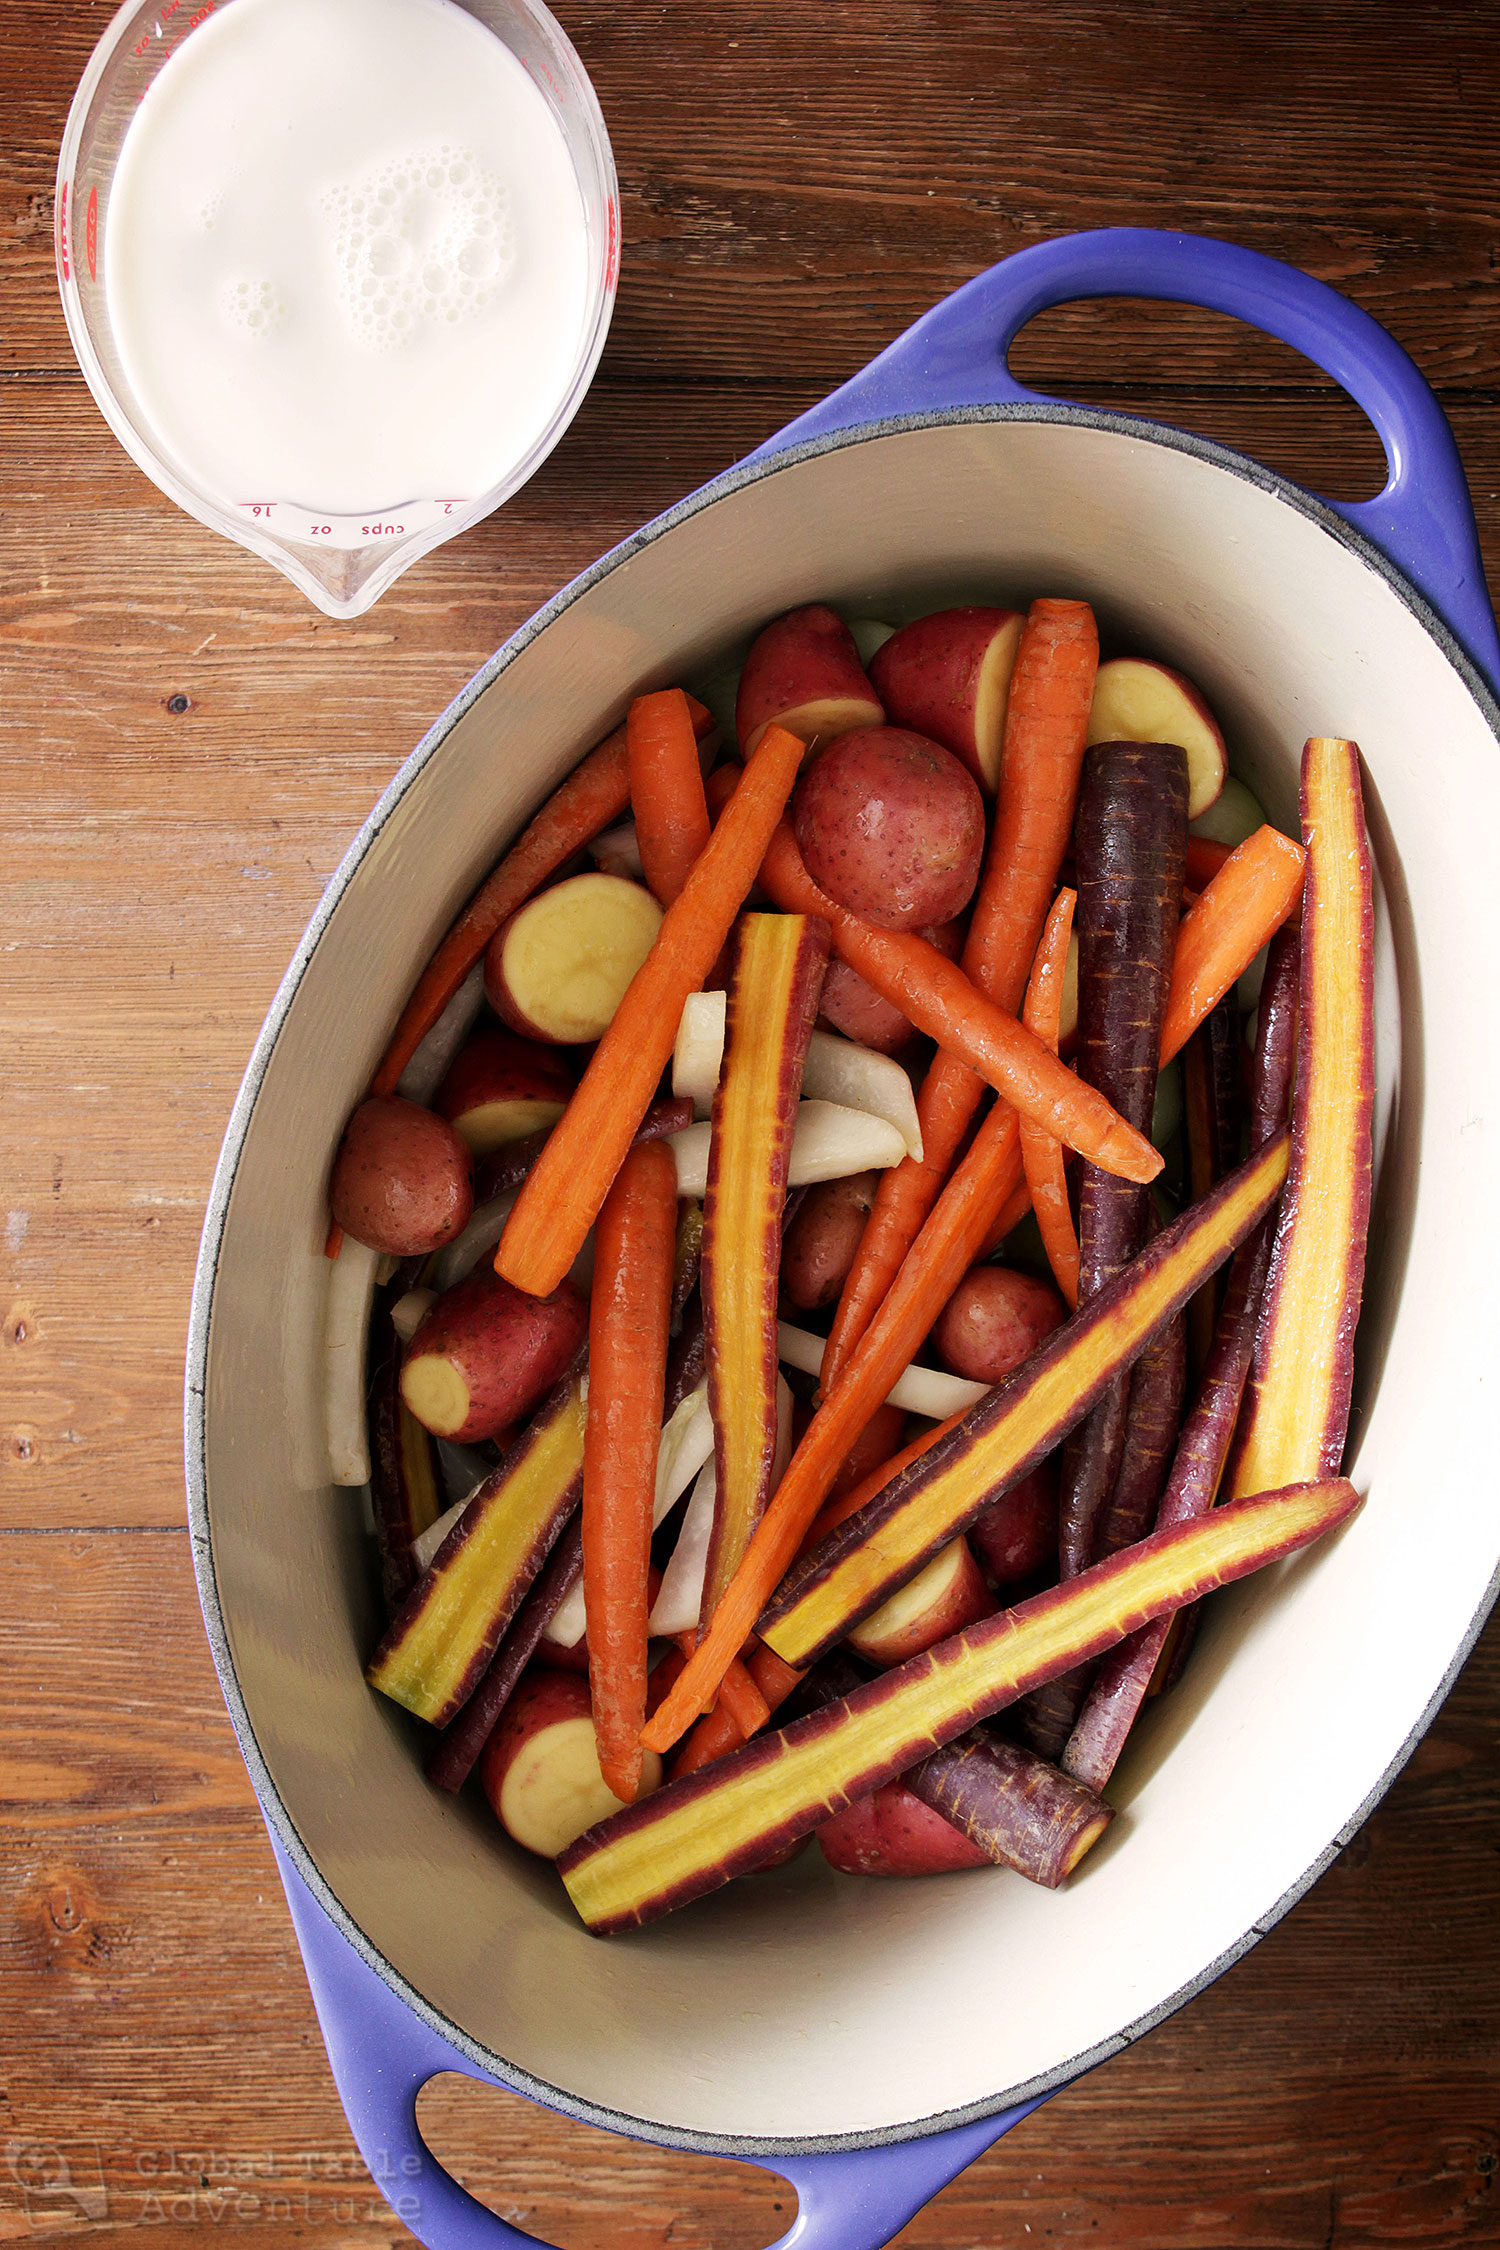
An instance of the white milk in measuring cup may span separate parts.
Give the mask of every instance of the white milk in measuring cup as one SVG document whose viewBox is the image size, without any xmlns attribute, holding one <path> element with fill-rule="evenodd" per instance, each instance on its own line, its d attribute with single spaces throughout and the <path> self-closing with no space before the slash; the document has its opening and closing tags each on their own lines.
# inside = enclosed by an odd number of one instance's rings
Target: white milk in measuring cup
<svg viewBox="0 0 1500 2250">
<path fill-rule="evenodd" d="M 547 98 L 502 39 L 453 0 L 232 0 L 194 28 L 151 81 L 122 140 L 103 229 L 101 278 L 118 359 L 153 447 L 183 482 L 224 511 L 298 547 L 362 548 L 408 538 L 496 494 L 557 430 L 598 310 L 585 206 L 568 143 Z"/>
</svg>

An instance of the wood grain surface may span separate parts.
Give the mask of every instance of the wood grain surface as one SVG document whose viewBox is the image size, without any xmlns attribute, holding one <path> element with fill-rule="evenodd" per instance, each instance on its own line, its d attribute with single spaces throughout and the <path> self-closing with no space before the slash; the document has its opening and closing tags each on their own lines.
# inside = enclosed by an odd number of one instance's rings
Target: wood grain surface
<svg viewBox="0 0 1500 2250">
<path fill-rule="evenodd" d="M 1385 320 L 1440 389 L 1470 473 L 1493 588 L 1500 580 L 1500 8 L 1379 0 L 1018 5 L 1018 0 L 565 1 L 558 10 L 597 84 L 621 170 L 625 263 L 601 374 L 563 446 L 505 512 L 425 561 L 356 624 L 324 620 L 272 572 L 174 511 L 113 444 L 74 365 L 54 291 L 51 239 L 55 155 L 71 90 L 111 12 L 106 0 L 0 1 L 0 1021 L 0 1821 L 0 2241 L 78 2233 L 111 2245 L 154 2225 L 262 2250 L 409 2241 L 359 2163 L 334 2095 L 269 1854 L 202 1639 L 183 1522 L 179 1397 L 187 1302 L 204 1198 L 234 1089 L 266 1005 L 320 891 L 377 791 L 468 675 L 540 602 L 605 548 L 847 376 L 934 300 L 1002 254 L 1073 228 L 1128 222 L 1220 233 L 1306 266 Z M 913 2250 L 1050 2240 L 1240 2250 L 1500 2243 L 1500 1627 L 1492 1628 L 1389 1799 L 1311 1895 L 1241 1964 L 1164 2028 L 1053 2101 L 951 2187 L 898 2238 Z M 1205 431 L 1336 497 L 1365 496 L 1381 482 L 1380 448 L 1359 412 L 1298 355 L 1212 316 L 1121 301 L 1049 313 L 1019 340 L 1016 371 L 1033 384 Z M 492 2206 L 568 2250 L 755 2250 L 791 2223 L 791 2192 L 746 2166 L 631 2147 L 492 2091 L 438 2081 L 420 2111 L 433 2148 Z"/>
</svg>

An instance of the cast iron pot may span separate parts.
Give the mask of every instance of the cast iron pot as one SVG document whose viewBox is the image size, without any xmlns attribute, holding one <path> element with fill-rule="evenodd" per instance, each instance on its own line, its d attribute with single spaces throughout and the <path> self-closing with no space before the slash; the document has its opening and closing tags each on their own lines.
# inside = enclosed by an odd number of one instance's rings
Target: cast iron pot
<svg viewBox="0 0 1500 2250">
<path fill-rule="evenodd" d="M 335 875 L 277 995 L 236 1103 L 209 1203 L 191 1322 L 186 1474 L 204 1614 L 230 1709 L 275 1845 L 335 2074 L 357 2142 L 398 2212 L 429 2246 L 526 2242 L 443 2174 L 416 2134 L 415 2095 L 433 2072 L 456 2068 L 635 2137 L 758 2161 L 794 2182 L 801 2209 L 785 2245 L 877 2250 L 936 2189 L 1046 2094 L 1154 2025 L 1248 1948 L 1316 1878 L 1377 1800 L 1431 1719 L 1494 1598 L 1500 1535 L 1485 1387 L 1500 1356 L 1493 1264 L 1500 1237 L 1500 1044 L 1488 1038 L 1494 837 L 1500 833 L 1499 651 L 1461 469 L 1442 413 L 1409 359 L 1377 325 L 1327 288 L 1258 255 L 1204 239 L 1122 230 L 1024 251 L 958 291 L 823 405 L 601 560 L 496 653 L 403 766 Z M 1299 746 L 1310 733 L 1350 734 L 1362 744 L 1378 883 L 1378 1174 L 1348 1467 L 1369 1503 L 1335 1540 L 1218 1598 L 1181 1689 L 1152 1708 L 1118 1774 L 1119 1819 L 1068 1891 L 1054 1896 L 1009 1876 L 863 1884 L 833 1877 L 813 1854 L 622 1941 L 588 1937 L 550 1870 L 513 1852 L 482 1803 L 444 1798 L 423 1781 L 413 1721 L 366 1688 L 360 1669 L 377 1633 L 358 1499 L 326 1480 L 318 1378 L 328 1160 L 418 967 L 507 838 L 640 690 L 691 675 L 777 612 L 814 599 L 875 616 L 975 590 L 1020 604 L 1041 590 L 1089 597 L 1107 644 L 1155 653 L 1199 682 L 1224 725 L 1239 769 L 1279 820 L 1294 816 Z M 1190 301 L 1253 321 L 1319 361 L 1366 409 L 1385 443 L 1391 480 L 1370 504 L 1335 507 L 1200 438 L 1027 394 L 1007 374 L 1009 341 L 1044 306 L 1112 293 Z"/>
</svg>

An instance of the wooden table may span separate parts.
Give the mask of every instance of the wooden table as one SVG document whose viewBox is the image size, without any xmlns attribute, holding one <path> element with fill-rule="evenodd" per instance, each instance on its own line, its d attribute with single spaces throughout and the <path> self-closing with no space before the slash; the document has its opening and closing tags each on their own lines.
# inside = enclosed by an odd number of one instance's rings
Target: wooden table
<svg viewBox="0 0 1500 2250">
<path fill-rule="evenodd" d="M 1440 388 L 1466 461 L 1493 572 L 1500 566 L 1499 8 L 1343 0 L 1324 5 L 987 0 L 564 2 L 560 12 L 599 88 L 623 179 L 624 278 L 604 366 L 570 436 L 508 510 L 428 560 L 355 625 L 327 622 L 267 569 L 174 511 L 114 445 L 73 363 L 51 279 L 54 157 L 70 92 L 111 12 L 106 0 L 64 0 L 46 15 L 0 0 L 0 354 L 6 1055 L 0 1097 L 5 1244 L 0 1399 L 0 1730 L 5 1824 L 0 2083 L 0 2239 L 80 2231 L 105 2245 L 157 2224 L 259 2250 L 408 2240 L 365 2177 L 334 2096 L 271 1862 L 202 1639 L 184 1529 L 178 1407 L 188 1289 L 210 1171 L 243 1061 L 291 949 L 357 822 L 415 739 L 485 656 L 551 592 L 614 541 L 818 398 L 939 296 L 1002 254 L 1069 229 L 1124 221 L 1218 232 L 1305 265 L 1385 320 Z M 1500 1982 L 1494 1970 L 1500 1883 L 1500 1629 L 1492 1630 L 1389 1800 L 1307 1900 L 1250 1956 L 1176 2020 L 1040 2112 L 910 2225 L 911 2250 L 1056 2239 L 1236 2250 L 1500 2241 Z M 1120 304 L 1051 314 L 1021 340 L 1017 370 L 1035 383 L 1198 428 L 1338 497 L 1375 489 L 1379 448 L 1358 413 L 1302 360 L 1217 318 Z M 552 2242 L 598 2250 L 752 2250 L 790 2223 L 790 2192 L 743 2166 L 629 2147 L 490 2091 L 439 2083 L 421 2111 L 435 2148 L 481 2195 Z"/>
</svg>

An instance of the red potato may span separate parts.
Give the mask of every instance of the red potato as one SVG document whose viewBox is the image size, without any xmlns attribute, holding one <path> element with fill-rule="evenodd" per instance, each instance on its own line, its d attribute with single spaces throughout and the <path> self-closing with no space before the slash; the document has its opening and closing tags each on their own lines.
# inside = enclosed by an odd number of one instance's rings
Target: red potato
<svg viewBox="0 0 1500 2250">
<path fill-rule="evenodd" d="M 812 1312 L 837 1300 L 872 1209 L 879 1173 L 869 1171 L 815 1184 L 807 1190 L 783 1238 L 780 1271 L 781 1293 L 798 1309 Z"/>
<path fill-rule="evenodd" d="M 900 629 L 878 650 L 870 662 L 870 678 L 891 724 L 911 728 L 956 754 L 989 795 L 997 790 L 1010 681 L 1024 622 L 1022 613 L 1004 608 L 968 607 L 935 612 Z"/>
<path fill-rule="evenodd" d="M 824 605 L 811 605 L 789 612 L 766 627 L 753 643 L 741 672 L 736 701 L 736 732 L 741 755 L 748 759 L 768 726 L 775 722 L 805 742 L 825 743 L 851 729 L 880 725 L 885 715 L 861 664 L 853 637 L 837 613 Z"/>
<path fill-rule="evenodd" d="M 1041 1463 L 991 1504 L 969 1529 L 966 1538 L 988 1582 L 997 1589 L 1016 1585 L 1055 1565 L 1058 1551 L 1059 1463 L 1056 1455 Z"/>
<path fill-rule="evenodd" d="M 849 1645 L 864 1659 L 885 1669 L 898 1665 L 995 1612 L 996 1606 L 966 1540 L 961 1536 L 942 1549 L 928 1564 L 848 1633 Z"/>
<path fill-rule="evenodd" d="M 592 873 L 574 876 L 537 895 L 514 913 L 491 940 L 485 958 L 485 988 L 492 1005 L 507 1024 L 526 1037 L 555 1045 L 588 1044 L 603 1037 L 627 988 L 651 950 L 662 921 L 662 909 L 644 886 L 614 875 Z"/>
<path fill-rule="evenodd" d="M 828 1865 L 842 1874 L 904 1878 L 957 1871 L 992 1864 L 985 1853 L 957 1828 L 902 1785 L 893 1781 L 855 1802 L 816 1831 L 819 1846 Z"/>
<path fill-rule="evenodd" d="M 883 1054 L 898 1055 L 910 1046 L 917 1034 L 909 1019 L 845 962 L 834 957 L 826 970 L 820 1002 L 820 1022 L 858 1043 Z M 950 960 L 957 961 L 962 951 L 965 932 L 960 920 L 923 928 L 916 932 Z"/>
<path fill-rule="evenodd" d="M 541 1857 L 552 1859 L 591 1826 L 622 1808 L 600 1773 L 587 1680 L 571 1672 L 553 1671 L 532 1674 L 514 1691 L 480 1759 L 478 1773 L 484 1792 L 502 1825 L 515 1842 Z M 640 1795 L 654 1791 L 663 1777 L 660 1757 L 644 1752 Z"/>
<path fill-rule="evenodd" d="M 985 843 L 984 803 L 974 778 L 951 752 L 909 730 L 883 726 L 847 732 L 804 769 L 793 796 L 793 826 L 803 861 L 814 882 L 832 899 L 881 927 L 905 931 L 950 920 L 968 906 L 978 879 Z"/>
<path fill-rule="evenodd" d="M 932 1337 L 943 1364 L 955 1375 L 990 1384 L 999 1382 L 1023 1362 L 1067 1317 L 1067 1308 L 1055 1287 L 1031 1275 L 996 1265 L 981 1265 L 971 1268 L 943 1310 Z"/>
<path fill-rule="evenodd" d="M 1188 767 L 1188 818 L 1197 819 L 1218 800 L 1228 771 L 1224 737 L 1206 701 L 1191 681 L 1163 664 L 1136 658 L 1119 658 L 1099 666 L 1088 730 L 1088 744 L 1118 741 L 1157 742 L 1179 745 L 1186 752 Z"/>
<path fill-rule="evenodd" d="M 547 1298 L 533 1298 L 483 1266 L 437 1301 L 408 1344 L 401 1374 L 401 1395 L 418 1421 L 435 1435 L 464 1443 L 487 1439 L 525 1416 L 566 1371 L 588 1332 L 588 1300 L 566 1279 Z"/>
<path fill-rule="evenodd" d="M 905 1433 L 907 1418 L 905 1411 L 886 1402 L 878 1407 L 865 1428 L 854 1441 L 842 1466 L 830 1486 L 826 1506 L 831 1507 L 855 1490 L 876 1470 L 893 1457 L 901 1447 Z"/>
<path fill-rule="evenodd" d="M 483 1029 L 464 1044 L 439 1088 L 434 1107 L 447 1119 L 477 1159 L 549 1128 L 559 1119 L 573 1089 L 573 1077 L 563 1057 L 555 1049 L 498 1029 Z"/>
<path fill-rule="evenodd" d="M 467 1223 L 473 1208 L 470 1153 L 450 1124 L 432 1112 L 393 1094 L 370 1096 L 353 1112 L 334 1160 L 330 1186 L 330 1206 L 335 1225 L 371 1249 L 399 1257 L 422 1255 L 453 1240 Z"/>
</svg>

